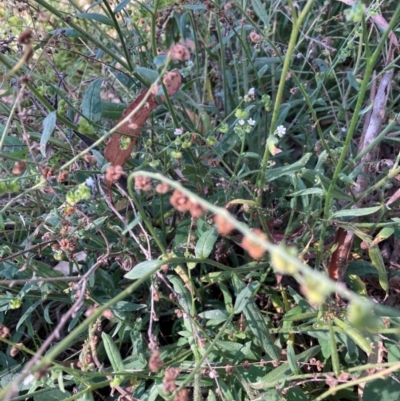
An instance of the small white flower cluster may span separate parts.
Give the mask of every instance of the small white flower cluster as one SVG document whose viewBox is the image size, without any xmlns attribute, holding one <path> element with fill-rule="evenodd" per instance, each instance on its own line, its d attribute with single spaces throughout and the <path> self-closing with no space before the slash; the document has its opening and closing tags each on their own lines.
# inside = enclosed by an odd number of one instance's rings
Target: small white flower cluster
<svg viewBox="0 0 400 401">
<path fill-rule="evenodd" d="M 249 93 L 244 96 L 244 101 L 247 102 L 254 101 L 255 99 L 255 90 L 254 88 L 250 88 L 248 92 Z"/>
<path fill-rule="evenodd" d="M 283 125 L 279 125 L 276 129 L 274 133 L 274 135 L 275 135 L 281 138 L 286 134 L 286 129 Z"/>
<path fill-rule="evenodd" d="M 247 122 L 250 126 L 254 126 L 256 123 L 256 121 L 251 118 L 247 120 Z M 245 120 L 241 119 L 239 121 L 238 119 L 238 124 L 243 126 L 246 122 Z"/>
<path fill-rule="evenodd" d="M 177 136 L 182 135 L 184 131 L 183 128 L 176 128 L 174 131 L 174 135 Z"/>
</svg>

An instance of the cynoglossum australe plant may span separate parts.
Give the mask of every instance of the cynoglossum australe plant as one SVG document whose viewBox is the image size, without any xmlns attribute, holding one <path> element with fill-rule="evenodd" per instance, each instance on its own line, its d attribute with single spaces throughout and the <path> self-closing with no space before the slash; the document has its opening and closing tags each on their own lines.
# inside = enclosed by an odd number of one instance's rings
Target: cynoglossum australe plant
<svg viewBox="0 0 400 401">
<path fill-rule="evenodd" d="M 24 10 L 6 5 L 12 34 L 4 31 L 0 39 L 2 75 L 13 72 L 2 85 L 0 97 L 1 167 L 0 272 L 5 295 L 0 300 L 3 381 L 22 382 L 18 397 L 49 395 L 58 399 L 130 397 L 134 399 L 196 399 L 252 400 L 276 397 L 333 399 L 337 388 L 345 399 L 356 396 L 355 385 L 366 400 L 380 385 L 395 388 L 395 381 L 380 382 L 361 374 L 371 368 L 385 369 L 382 374 L 396 372 L 397 312 L 371 301 L 370 296 L 384 304 L 385 292 L 362 278 L 366 272 L 377 275 L 379 285 L 390 289 L 385 267 L 396 260 L 380 253 L 379 242 L 386 247 L 394 244 L 397 227 L 395 203 L 383 208 L 397 188 L 397 159 L 391 156 L 398 126 L 396 119 L 397 85 L 388 87 L 387 117 L 379 134 L 356 155 L 357 134 L 370 109 L 367 103 L 360 108 L 360 89 L 369 91 L 368 72 L 378 54 L 385 72 L 375 62 L 376 82 L 396 63 L 380 55 L 379 48 L 388 43 L 375 28 L 376 14 L 381 12 L 393 32 L 399 25 L 394 3 L 372 4 L 366 10 L 339 2 L 242 1 L 238 2 L 102 2 L 86 6 L 72 2 L 61 5 L 42 0 L 24 3 Z M 160 103 L 141 128 L 133 152 L 123 167 L 110 169 L 103 157 L 108 135 L 118 131 L 121 114 L 147 87 Z M 335 253 L 334 234 L 339 228 L 356 234 L 346 281 L 355 292 L 329 281 L 324 274 L 309 268 L 317 264 L 325 268 Z M 354 189 L 362 157 L 383 140 L 387 163 L 371 164 L 371 184 L 359 194 Z M 161 82 L 164 72 L 179 69 L 183 84 L 171 98 Z M 32 30 L 33 57 L 24 61 L 16 39 L 27 28 Z M 112 199 L 108 198 L 103 176 L 113 178 Z M 337 167 L 345 152 L 350 153 L 348 166 Z M 127 136 L 118 141 L 122 149 L 129 148 L 131 139 Z M 129 175 L 129 189 L 117 180 Z M 142 97 L 138 107 L 126 122 L 147 103 Z M 171 46 L 176 50 L 172 61 L 167 56 Z M 27 374 L 25 379 L 12 376 L 14 372 Z M 55 345 L 43 356 L 47 342 Z M 34 368 L 20 366 L 29 359 Z M 363 198 L 366 203 L 349 209 Z M 22 343 L 18 354 L 12 346 Z M 389 283 L 396 289 L 396 276 Z M 342 295 L 336 304 L 333 294 Z M 23 22 L 19 28 L 13 16 Z M 329 202 L 329 215 L 323 212 Z"/>
</svg>

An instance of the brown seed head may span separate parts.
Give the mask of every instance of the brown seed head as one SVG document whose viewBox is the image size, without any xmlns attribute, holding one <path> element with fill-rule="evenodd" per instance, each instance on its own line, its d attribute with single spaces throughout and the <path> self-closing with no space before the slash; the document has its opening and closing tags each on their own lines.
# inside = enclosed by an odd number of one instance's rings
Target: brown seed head
<svg viewBox="0 0 400 401">
<path fill-rule="evenodd" d="M 161 369 L 163 365 L 163 361 L 161 360 L 159 351 L 157 350 L 155 350 L 151 355 L 149 361 L 149 368 L 151 372 L 157 372 Z"/>
<path fill-rule="evenodd" d="M 254 31 L 252 31 L 249 36 L 250 40 L 254 43 L 259 43 L 261 40 L 261 36 L 257 33 Z"/>
<path fill-rule="evenodd" d="M 228 235 L 233 231 L 235 227 L 221 215 L 217 214 L 214 218 L 214 222 L 216 225 L 217 230 L 220 234 L 224 236 Z"/>
<path fill-rule="evenodd" d="M 242 248 L 246 250 L 253 259 L 258 260 L 262 259 L 265 253 L 265 249 L 261 246 L 251 241 L 248 237 L 244 237 L 242 243 Z M 259 229 L 252 229 L 253 233 L 257 235 L 260 239 L 267 241 L 268 239 L 267 235 L 264 233 Z"/>
<path fill-rule="evenodd" d="M 58 175 L 56 180 L 58 181 L 56 182 L 63 182 L 67 180 L 68 178 L 68 176 L 69 172 L 67 171 L 60 171 Z"/>
<path fill-rule="evenodd" d="M 64 210 L 64 215 L 68 216 L 73 214 L 75 212 L 75 208 L 72 206 L 67 206 Z"/>
<path fill-rule="evenodd" d="M 102 314 L 103 317 L 109 320 L 113 319 L 115 315 L 114 314 L 111 309 L 106 309 Z"/>
<path fill-rule="evenodd" d="M 170 189 L 169 185 L 166 183 L 164 182 L 158 183 L 155 189 L 157 193 L 162 194 L 166 194 Z"/>
<path fill-rule="evenodd" d="M 189 393 L 188 389 L 183 389 L 178 393 L 177 397 L 175 397 L 174 401 L 189 401 Z"/>
<path fill-rule="evenodd" d="M 9 336 L 10 331 L 5 325 L 1 324 L 0 325 L 0 336 L 1 338 L 5 338 L 5 337 Z"/>
<path fill-rule="evenodd" d="M 105 175 L 105 180 L 108 182 L 114 182 L 120 179 L 121 175 L 123 174 L 123 170 L 122 166 L 114 166 L 110 165 L 107 169 Z"/>
<path fill-rule="evenodd" d="M 25 45 L 29 44 L 32 38 L 33 34 L 32 30 L 28 28 L 29 29 L 25 29 L 19 36 L 18 39 L 18 43 L 21 44 Z"/>
<path fill-rule="evenodd" d="M 173 392 L 175 391 L 177 387 L 175 381 L 179 374 L 179 369 L 175 368 L 170 368 L 165 371 L 165 374 L 163 380 L 163 391 L 166 393 Z"/>
<path fill-rule="evenodd" d="M 15 357 L 19 352 L 20 351 L 20 347 L 21 345 L 22 347 L 23 343 L 17 343 L 16 346 L 13 346 L 10 351 L 10 355 L 11 357 Z"/>
<path fill-rule="evenodd" d="M 151 189 L 151 181 L 150 177 L 142 176 L 136 176 L 135 179 L 135 187 L 140 190 L 145 191 L 150 191 Z"/>
<path fill-rule="evenodd" d="M 26 165 L 26 161 L 22 160 L 20 161 L 15 162 L 12 172 L 15 175 L 20 175 L 25 172 L 27 164 Z"/>
<path fill-rule="evenodd" d="M 204 213 L 205 212 L 205 208 L 202 206 L 201 205 L 192 203 L 190 208 L 189 211 L 192 217 L 196 219 L 200 218 Z"/>
<path fill-rule="evenodd" d="M 190 56 L 190 54 L 186 46 L 181 43 L 175 43 L 177 44 L 172 45 L 170 49 L 171 58 L 175 61 L 185 61 L 189 60 Z"/>
<path fill-rule="evenodd" d="M 173 207 L 180 212 L 184 212 L 189 211 L 192 205 L 192 203 L 188 197 L 180 191 L 179 190 L 175 190 L 170 198 L 170 202 Z"/>
<path fill-rule="evenodd" d="M 86 154 L 84 157 L 84 160 L 89 163 L 92 164 L 96 164 L 96 157 L 93 155 Z"/>
<path fill-rule="evenodd" d="M 47 167 L 47 166 L 42 169 L 42 174 L 43 178 L 48 179 L 55 175 L 55 169 L 52 167 Z"/>
</svg>

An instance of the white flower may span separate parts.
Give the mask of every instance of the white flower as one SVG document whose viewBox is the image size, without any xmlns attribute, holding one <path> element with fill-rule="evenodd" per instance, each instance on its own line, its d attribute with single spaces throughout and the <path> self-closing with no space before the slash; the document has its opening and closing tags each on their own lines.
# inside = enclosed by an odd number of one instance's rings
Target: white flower
<svg viewBox="0 0 400 401">
<path fill-rule="evenodd" d="M 244 125 L 245 123 L 246 122 L 242 119 L 238 120 L 238 122 L 240 125 Z"/>
<path fill-rule="evenodd" d="M 256 121 L 251 118 L 247 121 L 250 126 L 254 126 L 256 123 Z"/>
<path fill-rule="evenodd" d="M 94 187 L 95 183 L 95 182 L 92 177 L 90 177 L 86 179 L 85 184 L 89 187 Z"/>
<path fill-rule="evenodd" d="M 247 102 L 249 102 L 251 100 L 249 96 L 247 95 L 244 96 L 244 101 Z"/>
<path fill-rule="evenodd" d="M 174 135 L 178 136 L 183 134 L 183 128 L 176 128 L 174 131 Z"/>
<path fill-rule="evenodd" d="M 27 386 L 27 385 L 31 384 L 34 380 L 34 376 L 31 374 L 27 376 L 23 381 L 23 385 Z"/>
<path fill-rule="evenodd" d="M 250 96 L 254 96 L 255 94 L 255 87 L 254 89 L 253 87 L 249 89 L 248 94 Z"/>
<path fill-rule="evenodd" d="M 286 133 L 286 129 L 283 125 L 279 125 L 276 129 L 275 131 L 275 135 L 279 136 L 280 137 L 284 136 Z"/>
</svg>

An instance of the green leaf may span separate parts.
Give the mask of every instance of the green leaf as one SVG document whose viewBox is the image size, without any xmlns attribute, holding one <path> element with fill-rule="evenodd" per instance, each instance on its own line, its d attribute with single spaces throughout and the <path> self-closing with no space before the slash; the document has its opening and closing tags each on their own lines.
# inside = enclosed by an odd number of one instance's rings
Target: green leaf
<svg viewBox="0 0 400 401">
<path fill-rule="evenodd" d="M 255 389 L 263 389 L 275 387 L 280 381 L 284 380 L 288 377 L 292 376 L 292 372 L 290 368 L 288 363 L 284 363 L 271 371 L 258 382 L 249 385 Z M 321 347 L 319 345 L 310 348 L 295 356 L 297 361 L 298 362 L 307 362 L 321 351 Z"/>
<path fill-rule="evenodd" d="M 180 278 L 176 276 L 168 275 L 167 277 L 169 281 L 173 284 L 174 289 L 178 296 L 178 301 L 181 306 L 182 306 L 183 310 L 191 316 L 193 316 L 193 312 L 191 295 L 187 288 L 185 287 L 184 283 Z"/>
<path fill-rule="evenodd" d="M 381 205 L 367 208 L 362 208 L 343 210 L 334 213 L 331 217 L 332 218 L 351 217 L 355 217 L 369 215 L 374 213 L 380 210 L 382 206 Z"/>
<path fill-rule="evenodd" d="M 268 15 L 266 11 L 265 5 L 262 4 L 260 0 L 252 0 L 253 7 L 254 11 L 261 21 L 264 23 L 265 27 L 268 27 L 269 25 L 269 20 Z"/>
<path fill-rule="evenodd" d="M 80 37 L 80 34 L 72 28 L 60 28 L 49 32 L 50 34 L 55 35 L 62 35 L 68 37 L 76 38 Z"/>
<path fill-rule="evenodd" d="M 266 174 L 266 182 L 271 181 L 283 176 L 289 175 L 299 171 L 305 166 L 310 159 L 312 154 L 310 153 L 306 153 L 301 159 L 290 165 L 276 168 L 269 169 Z"/>
<path fill-rule="evenodd" d="M 253 333 L 256 339 L 260 344 L 267 354 L 273 359 L 279 359 L 279 356 L 269 331 L 268 327 L 265 322 L 264 317 L 258 308 L 253 299 L 249 299 L 243 309 L 243 312 L 246 318 L 246 322 Z M 245 288 L 245 284 L 240 280 L 236 274 L 233 274 L 232 279 L 234 289 L 237 296 Z"/>
<path fill-rule="evenodd" d="M 79 13 L 75 15 L 77 16 L 75 17 L 82 19 L 86 19 L 94 21 L 110 26 L 114 26 L 112 19 L 104 15 L 96 13 Z"/>
<path fill-rule="evenodd" d="M 115 13 L 113 14 L 117 14 L 118 13 L 129 4 L 131 0 L 124 0 L 118 4 L 115 8 L 113 12 Z"/>
<path fill-rule="evenodd" d="M 32 314 L 34 310 L 36 310 L 39 305 L 40 305 L 42 301 L 40 300 L 39 300 L 29 307 L 21 317 L 18 322 L 15 329 L 17 332 L 19 328 L 28 317 Z"/>
<path fill-rule="evenodd" d="M 204 232 L 201 236 L 197 242 L 195 250 L 196 257 L 204 259 L 208 257 L 211 253 L 213 249 L 218 237 L 218 233 L 215 227 L 213 227 L 213 228 Z"/>
<path fill-rule="evenodd" d="M 388 294 L 389 290 L 389 283 L 388 276 L 386 268 L 380 249 L 378 245 L 374 245 L 368 248 L 368 250 L 369 256 L 373 265 L 377 269 L 379 278 L 379 282 L 383 290 Z"/>
<path fill-rule="evenodd" d="M 295 351 L 294 350 L 292 341 L 288 341 L 287 346 L 287 358 L 290 369 L 294 375 L 299 375 L 300 373 L 300 371 L 296 357 Z"/>
<path fill-rule="evenodd" d="M 203 282 L 212 283 L 218 283 L 224 281 L 226 281 L 232 277 L 232 273 L 228 271 L 221 271 L 217 272 L 212 272 L 207 274 L 201 278 L 202 283 Z"/>
<path fill-rule="evenodd" d="M 340 374 L 340 367 L 339 358 L 336 341 L 334 331 L 332 325 L 333 324 L 329 324 L 330 344 L 331 358 L 333 371 L 336 377 L 338 378 Z"/>
<path fill-rule="evenodd" d="M 303 169 L 301 175 L 304 179 L 308 181 L 314 186 L 316 180 L 320 181 L 320 185 L 322 186 L 325 191 L 327 191 L 331 183 L 331 180 L 317 172 L 313 170 L 309 169 Z M 354 199 L 348 195 L 335 185 L 335 189 L 333 191 L 333 197 L 340 200 L 352 201 Z"/>
<path fill-rule="evenodd" d="M 250 284 L 242 289 L 236 298 L 235 304 L 234 307 L 234 313 L 237 314 L 242 312 L 244 308 L 252 297 L 252 295 L 259 283 L 255 281 Z"/>
<path fill-rule="evenodd" d="M 206 311 L 198 314 L 200 317 L 206 319 L 227 319 L 229 316 L 228 312 L 224 310 L 219 309 L 215 309 L 215 310 Z"/>
<path fill-rule="evenodd" d="M 157 69 L 158 69 L 164 66 L 166 62 L 167 58 L 167 56 L 165 55 L 158 55 L 153 59 L 153 63 L 154 63 Z"/>
<path fill-rule="evenodd" d="M 40 150 L 43 156 L 46 157 L 46 146 L 48 141 L 54 130 L 56 123 L 57 118 L 56 113 L 56 111 L 52 111 L 54 112 L 49 113 L 43 121 L 43 131 L 40 140 Z"/>
<path fill-rule="evenodd" d="M 124 235 L 131 230 L 138 224 L 142 222 L 142 218 L 139 213 L 134 220 L 128 224 L 128 226 L 123 230 L 122 235 Z"/>
<path fill-rule="evenodd" d="M 333 320 L 334 324 L 342 329 L 343 329 L 344 333 L 353 340 L 355 344 L 361 348 L 364 352 L 368 354 L 371 352 L 371 348 L 369 340 L 362 334 L 357 330 L 356 329 L 345 322 L 338 318 L 334 317 Z"/>
<path fill-rule="evenodd" d="M 117 120 L 120 118 L 127 107 L 127 105 L 123 103 L 103 102 L 101 102 L 102 108 L 102 117 L 105 118 L 113 120 Z"/>
<path fill-rule="evenodd" d="M 325 192 L 323 189 L 319 188 L 309 188 L 301 190 L 300 190 L 290 194 L 287 196 L 295 197 L 295 196 L 314 195 L 314 194 L 317 195 L 322 196 L 326 193 Z"/>
<path fill-rule="evenodd" d="M 158 78 L 158 74 L 156 71 L 143 67 L 137 67 L 135 70 L 136 74 L 137 73 L 145 80 L 147 85 L 149 86 Z"/>
<path fill-rule="evenodd" d="M 66 391 L 67 392 L 63 392 L 59 389 L 56 389 L 52 388 L 54 389 L 50 389 L 47 391 L 39 393 L 41 394 L 34 395 L 34 401 L 61 401 L 71 396 L 71 393 Z"/>
<path fill-rule="evenodd" d="M 373 381 L 367 382 L 365 387 L 363 393 L 362 401 L 368 401 L 372 400 L 377 401 L 398 401 L 400 394 L 400 384 L 396 381 L 389 377 L 386 380 L 382 379 L 378 379 Z"/>
<path fill-rule="evenodd" d="M 125 273 L 125 278 L 127 278 L 133 280 L 141 278 L 146 275 L 147 275 L 152 271 L 154 272 L 150 274 L 152 274 L 164 264 L 166 263 L 165 261 L 161 260 L 152 260 L 150 261 L 145 261 L 138 264 L 130 271 L 126 274 Z"/>
<path fill-rule="evenodd" d="M 357 81 L 355 76 L 354 75 L 351 71 L 348 71 L 347 74 L 347 79 L 349 83 L 352 87 L 358 91 L 360 90 L 360 87 Z"/>
<path fill-rule="evenodd" d="M 120 301 L 115 304 L 111 309 L 114 313 L 115 315 L 121 319 L 126 319 L 128 314 L 132 313 L 131 312 L 146 308 L 146 304 L 137 304 L 125 301 Z"/>
<path fill-rule="evenodd" d="M 373 304 L 373 308 L 372 308 L 376 315 L 382 317 L 391 317 L 400 318 L 400 310 L 382 305 L 374 303 Z"/>
<path fill-rule="evenodd" d="M 102 335 L 104 346 L 108 358 L 112 366 L 114 372 L 122 372 L 124 369 L 124 367 L 120 353 L 118 348 L 111 337 L 106 333 L 103 332 Z"/>
<path fill-rule="evenodd" d="M 288 390 L 286 400 L 289 401 L 308 401 L 310 400 L 308 396 L 304 393 L 302 389 L 298 387 L 293 387 Z"/>
<path fill-rule="evenodd" d="M 103 80 L 99 78 L 93 81 L 88 88 L 85 93 L 82 102 L 82 112 L 85 117 L 89 120 L 96 123 L 100 121 L 102 117 L 102 104 L 100 96 L 100 91 Z"/>
</svg>

